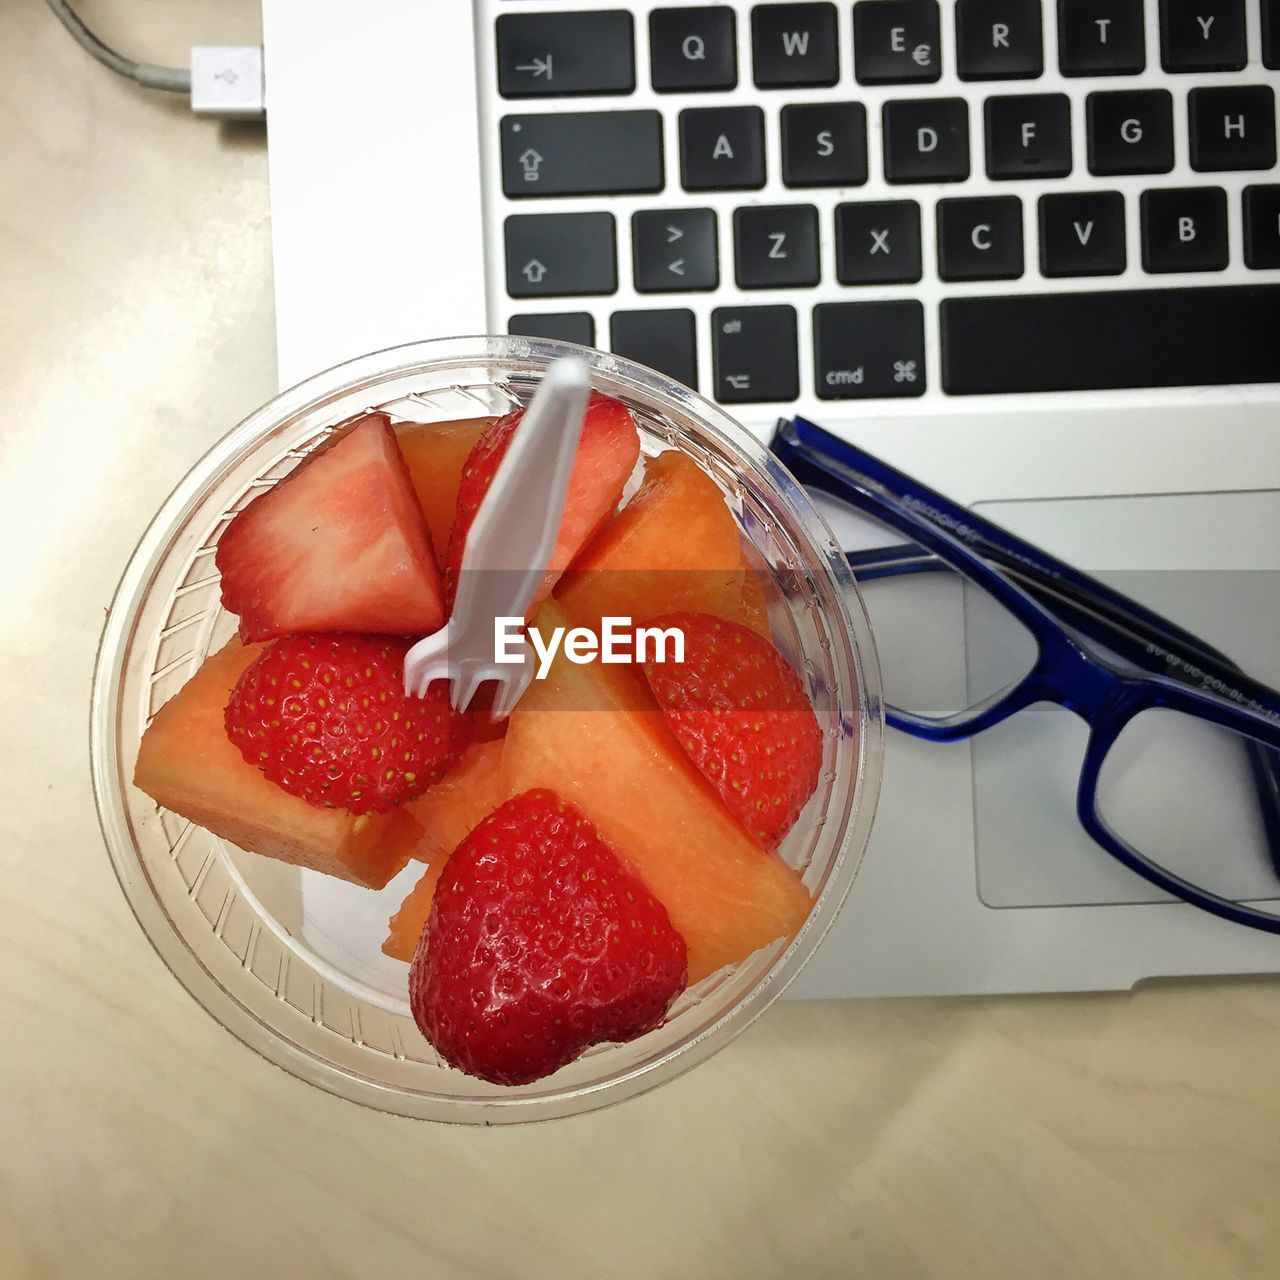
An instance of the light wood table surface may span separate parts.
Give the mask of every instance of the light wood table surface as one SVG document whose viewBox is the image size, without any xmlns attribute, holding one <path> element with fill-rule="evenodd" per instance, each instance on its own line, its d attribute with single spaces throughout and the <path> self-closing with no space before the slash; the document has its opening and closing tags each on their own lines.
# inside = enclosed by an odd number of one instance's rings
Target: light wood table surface
<svg viewBox="0 0 1280 1280">
<path fill-rule="evenodd" d="M 1169 984 L 1111 996 L 782 1004 L 713 1061 L 656 1093 L 609 1111 L 548 1125 L 483 1131 L 432 1126 L 365 1111 L 294 1080 L 223 1032 L 174 982 L 135 925 L 111 871 L 96 822 L 87 766 L 87 707 L 93 656 L 106 605 L 133 543 L 173 483 L 216 437 L 275 390 L 264 135 L 193 118 L 182 103 L 136 90 L 86 59 L 37 0 L 5 0 L 0 10 L 0 706 L 0 1279 L 175 1280 L 340 1277 L 696 1277 L 1037 1278 L 1168 1280 L 1280 1275 L 1280 982 L 1257 980 Z M 190 43 L 257 39 L 254 0 L 82 0 L 85 15 L 130 53 L 182 63 Z"/>
</svg>

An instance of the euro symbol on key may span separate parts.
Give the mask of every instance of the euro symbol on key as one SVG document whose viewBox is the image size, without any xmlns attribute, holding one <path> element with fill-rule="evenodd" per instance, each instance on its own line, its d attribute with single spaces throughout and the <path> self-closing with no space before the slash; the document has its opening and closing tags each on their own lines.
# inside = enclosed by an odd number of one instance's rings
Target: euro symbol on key
<svg viewBox="0 0 1280 1280">
<path fill-rule="evenodd" d="M 684 57 L 688 60 L 697 61 L 706 59 L 705 42 L 701 36 L 694 34 L 686 37 L 682 43 L 682 50 Z"/>
<path fill-rule="evenodd" d="M 923 67 L 928 65 L 931 59 L 931 47 L 929 44 L 921 43 L 914 48 L 911 55 L 914 62 L 918 65 Z"/>
</svg>

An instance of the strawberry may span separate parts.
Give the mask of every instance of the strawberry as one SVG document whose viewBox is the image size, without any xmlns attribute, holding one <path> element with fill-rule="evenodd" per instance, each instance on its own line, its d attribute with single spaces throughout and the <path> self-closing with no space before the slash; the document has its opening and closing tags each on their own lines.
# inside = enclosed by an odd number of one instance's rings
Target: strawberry
<svg viewBox="0 0 1280 1280">
<path fill-rule="evenodd" d="M 766 639 L 740 624 L 702 613 L 673 613 L 651 620 L 650 626 L 680 629 L 684 635 L 684 662 L 644 663 L 645 676 L 675 737 L 739 823 L 768 849 L 777 849 L 815 788 L 822 762 L 822 732 L 798 675 Z"/>
<path fill-rule="evenodd" d="M 409 980 L 410 1003 L 418 1026 L 447 1063 L 494 1084 L 524 1085 L 558 1070 L 595 1043 L 627 1041 L 657 1027 L 686 982 L 687 950 L 663 907 L 604 842 L 583 814 L 548 790 L 530 790 L 507 801 L 481 822 L 451 855 L 438 882 L 431 910 L 414 955 Z"/>
<path fill-rule="evenodd" d="M 639 456 L 639 440 L 634 419 L 624 404 L 595 392 L 588 401 L 558 537 L 543 586 L 534 606 L 549 594 L 556 581 L 600 525 L 613 513 Z M 445 588 L 448 601 L 453 601 L 467 535 L 525 410 L 518 410 L 495 421 L 477 441 L 464 464 L 445 562 Z"/>
<path fill-rule="evenodd" d="M 257 766 L 271 783 L 317 807 L 342 807 L 356 813 L 386 812 L 430 787 L 452 768 L 471 738 L 471 721 L 451 711 L 447 683 L 436 682 L 422 699 L 404 694 L 403 665 L 409 642 L 393 638 L 347 635 L 296 635 L 279 639 L 242 673 L 225 708 L 225 730 L 246 761 Z"/>
<path fill-rule="evenodd" d="M 425 519 L 387 414 L 368 414 L 333 444 L 306 461 L 237 514 L 220 537 L 216 554 L 224 607 L 239 616 L 241 639 L 247 643 L 295 632 L 348 632 L 423 636 L 438 631 L 446 619 L 440 581 Z"/>
</svg>

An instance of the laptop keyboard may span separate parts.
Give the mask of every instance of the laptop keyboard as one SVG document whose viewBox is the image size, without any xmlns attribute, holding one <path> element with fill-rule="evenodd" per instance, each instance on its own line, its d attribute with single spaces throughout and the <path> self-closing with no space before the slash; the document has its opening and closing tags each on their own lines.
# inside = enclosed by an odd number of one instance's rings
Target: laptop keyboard
<svg viewBox="0 0 1280 1280">
<path fill-rule="evenodd" d="M 669 373 L 727 404 L 767 404 L 1280 381 L 1280 188 L 1276 151 L 1280 0 L 912 0 L 695 6 L 493 3 L 485 123 L 498 137 L 486 160 L 494 224 L 491 311 L 511 331 L 600 345 Z"/>
</svg>

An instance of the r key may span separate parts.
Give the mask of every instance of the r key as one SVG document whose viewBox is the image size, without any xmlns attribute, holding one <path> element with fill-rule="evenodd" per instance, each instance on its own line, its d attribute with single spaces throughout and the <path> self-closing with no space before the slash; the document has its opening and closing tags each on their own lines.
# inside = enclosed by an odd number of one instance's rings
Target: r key
<svg viewBox="0 0 1280 1280">
<path fill-rule="evenodd" d="M 1037 78 L 1043 73 L 1042 25 L 1042 0 L 957 0 L 955 11 L 956 57 L 959 78 L 968 81 Z"/>
</svg>

